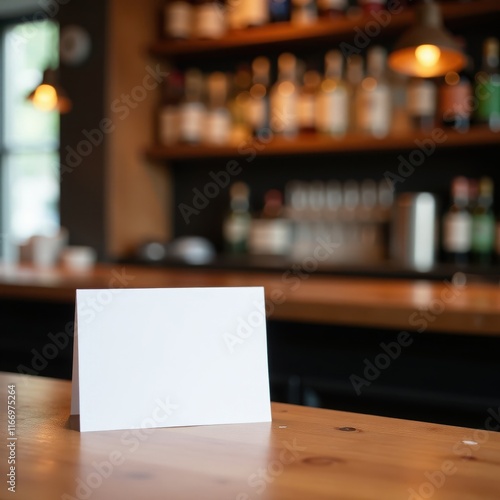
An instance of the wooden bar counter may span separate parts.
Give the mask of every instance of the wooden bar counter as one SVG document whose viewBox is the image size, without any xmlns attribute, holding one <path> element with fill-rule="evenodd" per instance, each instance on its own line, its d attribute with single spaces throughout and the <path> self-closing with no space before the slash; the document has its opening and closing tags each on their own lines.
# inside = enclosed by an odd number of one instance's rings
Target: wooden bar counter
<svg viewBox="0 0 500 500">
<path fill-rule="evenodd" d="M 270 319 L 379 328 L 389 328 L 419 331 L 420 326 L 427 323 L 429 331 L 461 333 L 499 336 L 500 332 L 500 285 L 493 283 L 468 283 L 463 286 L 452 285 L 449 281 L 367 278 L 329 276 L 290 270 L 283 273 L 194 269 L 167 269 L 115 264 L 99 264 L 92 271 L 85 273 L 69 272 L 61 268 L 38 270 L 28 266 L 0 267 L 0 298 L 35 300 L 73 303 L 76 288 L 171 287 L 264 286 L 266 294 L 266 309 Z"/>
<path fill-rule="evenodd" d="M 500 433 L 500 418 L 496 409 L 485 412 L 483 429 L 471 429 L 277 403 L 272 403 L 273 423 L 203 426 L 81 433 L 71 428 L 69 416 L 71 381 L 0 372 L 2 406 L 7 407 L 9 385 L 16 398 L 10 402 L 16 420 L 9 433 L 6 418 L 2 418 L 3 451 L 1 468 L 3 478 L 0 499 L 15 498 L 21 500 L 116 500 L 244 500 L 257 499 L 290 500 L 421 500 L 431 498 L 442 500 L 498 500 L 500 488 Z M 5 480 L 11 466 L 15 467 L 14 473 Z M 7 490 L 14 483 L 15 494 Z"/>
</svg>

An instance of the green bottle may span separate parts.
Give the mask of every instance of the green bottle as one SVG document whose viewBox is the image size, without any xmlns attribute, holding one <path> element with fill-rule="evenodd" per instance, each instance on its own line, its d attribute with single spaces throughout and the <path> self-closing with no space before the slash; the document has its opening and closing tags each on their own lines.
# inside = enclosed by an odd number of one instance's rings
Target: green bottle
<svg viewBox="0 0 500 500">
<path fill-rule="evenodd" d="M 499 39 L 495 37 L 488 37 L 483 44 L 483 55 L 481 69 L 475 74 L 475 97 L 477 101 L 477 107 L 475 113 L 475 120 L 477 124 L 487 124 L 492 131 L 500 131 L 500 65 L 499 61 L 500 47 Z"/>
<path fill-rule="evenodd" d="M 477 203 L 473 210 L 472 217 L 472 242 L 471 246 L 473 261 L 479 264 L 491 264 L 494 251 L 495 241 L 495 218 L 493 206 L 493 195 L 494 187 L 492 178 L 484 176 L 479 181 Z"/>
<path fill-rule="evenodd" d="M 249 197 L 250 191 L 248 185 L 240 180 L 231 185 L 230 190 L 230 208 L 224 220 L 223 227 L 223 234 L 226 254 L 246 254 L 248 250 L 248 241 L 251 221 L 252 217 L 249 208 Z"/>
</svg>

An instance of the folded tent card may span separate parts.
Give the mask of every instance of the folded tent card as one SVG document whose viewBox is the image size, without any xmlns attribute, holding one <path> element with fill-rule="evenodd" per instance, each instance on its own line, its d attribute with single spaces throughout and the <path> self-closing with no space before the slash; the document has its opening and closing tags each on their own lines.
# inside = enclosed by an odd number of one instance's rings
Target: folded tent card
<svg viewBox="0 0 500 500">
<path fill-rule="evenodd" d="M 203 288 L 82 289 L 76 290 L 75 326 L 71 414 L 80 416 L 80 432 L 91 431 L 240 423 L 271 422 L 264 294 L 264 287 L 207 287 Z"/>
</svg>

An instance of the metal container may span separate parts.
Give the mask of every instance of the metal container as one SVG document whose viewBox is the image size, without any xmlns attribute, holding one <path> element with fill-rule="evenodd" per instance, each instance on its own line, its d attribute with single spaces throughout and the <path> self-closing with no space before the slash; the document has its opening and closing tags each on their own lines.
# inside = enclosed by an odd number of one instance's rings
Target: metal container
<svg viewBox="0 0 500 500">
<path fill-rule="evenodd" d="M 390 231 L 390 256 L 397 263 L 420 270 L 426 270 L 432 268 L 436 261 L 438 245 L 438 198 L 431 192 L 406 192 L 398 195 L 394 204 Z"/>
</svg>

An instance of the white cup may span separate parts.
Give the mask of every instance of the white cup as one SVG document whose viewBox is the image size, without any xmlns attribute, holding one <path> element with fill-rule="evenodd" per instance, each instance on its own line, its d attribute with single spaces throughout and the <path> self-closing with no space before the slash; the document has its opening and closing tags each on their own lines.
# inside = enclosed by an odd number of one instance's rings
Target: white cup
<svg viewBox="0 0 500 500">
<path fill-rule="evenodd" d="M 52 267 L 57 263 L 61 249 L 61 240 L 57 237 L 41 235 L 37 235 L 32 237 L 30 241 L 32 258 L 33 264 L 38 267 Z"/>
<path fill-rule="evenodd" d="M 86 271 L 92 269 L 95 264 L 97 257 L 96 252 L 92 247 L 86 246 L 68 246 L 61 252 L 61 263 L 68 269 L 76 271 Z"/>
</svg>

